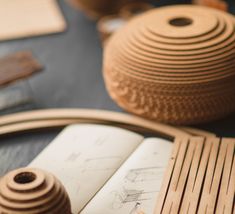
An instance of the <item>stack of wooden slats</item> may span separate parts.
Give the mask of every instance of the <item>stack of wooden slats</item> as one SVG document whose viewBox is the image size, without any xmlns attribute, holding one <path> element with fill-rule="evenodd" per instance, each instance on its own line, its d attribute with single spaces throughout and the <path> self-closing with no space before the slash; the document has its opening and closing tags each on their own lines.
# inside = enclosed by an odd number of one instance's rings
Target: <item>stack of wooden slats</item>
<svg viewBox="0 0 235 214">
<path fill-rule="evenodd" d="M 201 214 L 218 213 L 218 214 L 223 213 L 230 214 L 234 213 L 235 206 L 234 202 L 235 196 L 235 139 L 221 139 L 213 137 L 211 138 L 194 137 L 190 138 L 180 138 L 176 139 L 174 149 L 169 163 L 158 199 L 155 214 L 163 213 L 188 213 L 192 214 L 197 213 Z"/>
</svg>

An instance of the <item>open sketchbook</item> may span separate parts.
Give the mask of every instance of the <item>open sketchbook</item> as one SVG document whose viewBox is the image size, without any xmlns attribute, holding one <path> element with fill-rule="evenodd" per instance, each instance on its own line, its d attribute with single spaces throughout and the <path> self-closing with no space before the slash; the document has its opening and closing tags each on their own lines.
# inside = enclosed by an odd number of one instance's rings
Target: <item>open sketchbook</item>
<svg viewBox="0 0 235 214">
<path fill-rule="evenodd" d="M 164 172 L 167 167 L 173 145 L 171 142 L 158 138 L 150 138 L 144 139 L 144 137 L 136 133 L 115 127 L 99 125 L 73 125 L 68 127 L 44 150 L 39 155 L 29 166 L 44 169 L 54 174 L 64 185 L 69 195 L 71 201 L 73 214 L 79 213 L 84 214 L 135 214 L 139 213 L 152 214 L 154 210 L 164 175 Z"/>
</svg>

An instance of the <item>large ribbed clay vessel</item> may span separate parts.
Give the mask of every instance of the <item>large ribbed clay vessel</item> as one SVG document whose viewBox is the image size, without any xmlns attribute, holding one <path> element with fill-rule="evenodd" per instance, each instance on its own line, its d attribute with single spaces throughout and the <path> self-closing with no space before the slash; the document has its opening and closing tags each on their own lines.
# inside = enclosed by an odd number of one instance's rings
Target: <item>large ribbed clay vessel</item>
<svg viewBox="0 0 235 214">
<path fill-rule="evenodd" d="M 47 172 L 37 169 L 26 168 L 23 168 L 10 172 L 6 175 L 0 180 L 0 214 L 61 214 L 71 214 L 71 208 L 70 201 L 66 192 L 64 188 L 60 182 L 51 174 Z"/>
<path fill-rule="evenodd" d="M 234 17 L 224 12 L 206 7 L 189 5 L 182 5 L 180 6 L 170 6 L 152 10 L 144 14 L 134 18 L 111 37 L 106 46 L 104 56 L 103 71 L 107 89 L 112 98 L 122 107 L 126 110 L 133 113 L 152 120 L 161 121 L 173 124 L 193 124 L 210 121 L 223 117 L 227 115 L 235 110 L 235 21 Z"/>
</svg>

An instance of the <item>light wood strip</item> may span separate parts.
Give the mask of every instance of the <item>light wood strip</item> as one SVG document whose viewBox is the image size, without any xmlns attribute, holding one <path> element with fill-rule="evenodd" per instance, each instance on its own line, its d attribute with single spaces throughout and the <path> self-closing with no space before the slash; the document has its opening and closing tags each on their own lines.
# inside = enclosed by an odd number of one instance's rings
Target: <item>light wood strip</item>
<svg viewBox="0 0 235 214">
<path fill-rule="evenodd" d="M 165 173 L 164 178 L 159 195 L 158 196 L 157 202 L 155 210 L 155 212 L 153 213 L 157 214 L 161 213 L 164 206 L 165 201 L 170 183 L 172 178 L 172 176 L 175 166 L 180 148 L 182 140 L 182 138 L 176 138 L 175 141 L 171 157 L 169 161 L 168 166 Z"/>
<path fill-rule="evenodd" d="M 204 146 L 204 138 L 199 138 L 195 139 L 195 146 L 196 146 L 190 171 L 188 178 L 187 187 L 186 185 L 184 197 L 182 201 L 181 212 L 184 213 L 189 213 L 189 209 L 191 213 L 195 213 L 196 212 L 198 200 L 199 200 L 200 190 L 202 187 L 202 182 L 200 178 L 201 175 L 203 179 L 203 177 L 201 173 L 200 175 L 201 170 L 202 172 L 206 169 L 200 169 L 200 165 L 204 164 L 205 162 L 205 154 L 206 153 L 202 152 L 207 150 L 203 150 Z M 200 180 L 199 184 L 196 182 Z M 197 188 L 193 188 L 196 186 L 197 184 Z M 206 155 L 206 157 L 208 156 L 210 155 Z"/>
<path fill-rule="evenodd" d="M 170 185 L 166 199 L 163 210 L 162 211 L 163 214 L 168 214 L 173 212 L 172 208 L 173 204 L 173 202 L 175 199 L 175 193 L 177 189 L 178 184 L 181 172 L 183 169 L 183 165 L 182 163 L 184 162 L 185 154 L 188 148 L 189 144 L 189 142 L 187 138 L 184 138 L 181 142 L 179 152 L 177 157 L 175 166 L 172 177 Z M 177 210 L 176 211 L 177 213 Z"/>
<path fill-rule="evenodd" d="M 226 155 L 228 144 L 228 143 L 229 142 L 225 141 L 221 143 L 219 153 L 217 160 L 215 171 L 214 175 L 213 180 L 210 191 L 210 196 L 208 201 L 207 212 L 210 213 L 214 213 L 217 199 L 218 194 L 219 190 L 220 183 L 222 176 L 224 166 Z"/>
<path fill-rule="evenodd" d="M 228 144 L 226 154 L 226 158 L 224 166 L 223 175 L 221 183 L 220 191 L 217 206 L 216 213 L 232 213 L 234 196 L 235 192 L 235 163 L 234 158 L 235 140 L 233 139 L 224 139 L 223 138 L 222 143 L 223 144 L 227 142 Z"/>
<path fill-rule="evenodd" d="M 198 205 L 200 198 L 200 194 L 202 190 L 203 186 L 204 178 L 205 177 L 209 159 L 211 150 L 215 139 L 213 138 L 208 138 L 210 139 L 206 139 L 204 144 L 202 157 L 200 163 L 199 170 L 198 168 L 197 176 L 193 189 L 193 194 L 192 199 L 190 202 L 190 206 L 189 211 L 193 213 L 196 213 L 198 206 Z"/>
<path fill-rule="evenodd" d="M 180 175 L 178 183 L 177 188 L 173 197 L 172 198 L 173 204 L 172 209 L 172 213 L 176 212 L 175 211 L 179 212 L 182 199 L 185 187 L 187 183 L 188 176 L 192 162 L 195 153 L 197 142 L 197 138 L 191 138 L 189 141 L 188 149 L 185 155 L 185 159 L 183 163 L 182 162 L 183 167 Z"/>
<path fill-rule="evenodd" d="M 219 152 L 220 140 L 215 138 L 213 141 L 211 151 L 208 165 L 207 170 L 204 186 L 202 194 L 200 201 L 198 213 L 204 213 L 202 214 L 208 213 L 208 208 L 211 210 L 211 206 L 208 203 L 210 199 L 211 188 L 213 183 L 213 178 L 215 173 L 217 157 Z"/>
</svg>

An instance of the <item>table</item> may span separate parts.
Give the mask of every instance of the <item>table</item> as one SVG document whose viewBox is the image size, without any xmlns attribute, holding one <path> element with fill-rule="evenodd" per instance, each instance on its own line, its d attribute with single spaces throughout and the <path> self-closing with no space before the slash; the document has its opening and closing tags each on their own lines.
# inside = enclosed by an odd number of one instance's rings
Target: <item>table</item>
<svg viewBox="0 0 235 214">
<path fill-rule="evenodd" d="M 0 55 L 4 55 L 19 50 L 31 50 L 34 54 L 45 67 L 45 71 L 29 80 L 34 99 L 38 108 L 64 108 L 62 107 L 103 109 L 117 111 L 122 111 L 109 97 L 105 89 L 102 74 L 102 49 L 98 34 L 96 30 L 96 23 L 88 19 L 84 14 L 73 9 L 64 0 L 58 0 L 68 24 L 68 29 L 65 33 L 39 37 L 4 42 L 0 42 Z M 41 133 L 34 133 L 22 134 L 0 139 L 0 176 L 13 169 L 25 166 L 58 134 L 59 130 L 45 131 Z M 207 124 L 196 126 L 199 128 L 214 132 L 220 136 L 235 136 L 235 114 L 222 120 Z M 174 3 L 174 0 L 160 0 L 155 4 L 160 5 Z M 232 12 L 235 13 L 235 4 L 234 0 L 230 0 L 230 7 Z M 181 0 L 176 3 L 183 3 L 188 1 Z"/>
</svg>

